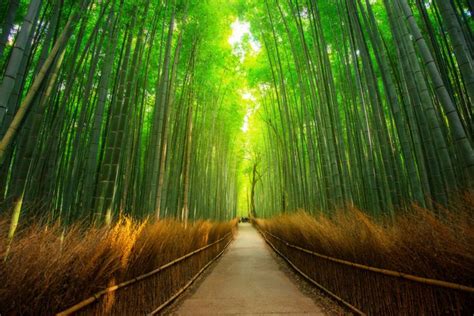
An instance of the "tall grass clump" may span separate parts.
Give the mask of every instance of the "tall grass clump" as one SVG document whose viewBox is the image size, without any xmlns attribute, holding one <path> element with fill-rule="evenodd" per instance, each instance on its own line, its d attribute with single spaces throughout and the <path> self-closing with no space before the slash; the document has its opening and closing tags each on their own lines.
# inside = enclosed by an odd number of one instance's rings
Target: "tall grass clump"
<svg viewBox="0 0 474 316">
<path fill-rule="evenodd" d="M 0 314 L 5 315 L 14 314 L 29 315 L 52 314 L 63 310 L 105 288 L 136 277 L 217 240 L 232 232 L 235 222 L 219 223 L 200 221 L 184 227 L 181 223 L 171 220 L 166 220 L 153 223 L 146 221 L 140 222 L 127 218 L 122 218 L 114 226 L 101 228 L 87 227 L 78 224 L 65 229 L 59 225 L 47 225 L 33 224 L 19 231 L 12 242 L 7 241 L 8 224 L 6 220 L 0 221 L 0 253 L 3 260 L 0 263 Z M 158 291 L 151 302 L 141 302 L 141 306 L 134 306 L 131 302 L 129 307 L 135 310 L 145 309 L 149 312 L 155 306 L 144 306 L 145 303 L 158 303 L 173 295 L 177 288 L 191 278 L 192 274 L 174 275 L 173 284 L 164 285 L 165 280 L 158 276 L 153 279 L 154 286 L 162 285 L 160 289 L 141 285 L 143 291 L 151 292 Z M 182 269 L 196 271 L 224 245 L 218 243 L 219 247 L 210 247 L 210 252 L 204 253 L 205 257 L 193 258 L 182 263 Z M 128 312 L 115 309 L 114 295 L 107 297 L 107 304 L 98 302 L 99 309 L 88 314 L 99 314 L 106 312 L 114 314 Z M 140 289 L 135 288 L 126 295 L 141 295 Z"/>
<path fill-rule="evenodd" d="M 368 266 L 474 287 L 474 193 L 462 194 L 458 200 L 446 207 L 438 206 L 436 213 L 415 205 L 398 212 L 395 217 L 374 218 L 353 207 L 338 211 L 331 216 L 322 214 L 312 215 L 302 211 L 282 215 L 266 220 L 256 220 L 256 224 L 262 229 L 292 244 L 320 254 Z M 394 277 L 378 275 L 376 273 L 344 265 L 299 251 L 268 235 L 272 243 L 299 268 L 313 279 L 362 310 L 373 314 L 396 315 L 401 313 L 409 315 L 432 314 L 463 314 L 472 312 L 474 297 L 472 293 L 464 293 L 454 290 L 447 290 Z"/>
</svg>

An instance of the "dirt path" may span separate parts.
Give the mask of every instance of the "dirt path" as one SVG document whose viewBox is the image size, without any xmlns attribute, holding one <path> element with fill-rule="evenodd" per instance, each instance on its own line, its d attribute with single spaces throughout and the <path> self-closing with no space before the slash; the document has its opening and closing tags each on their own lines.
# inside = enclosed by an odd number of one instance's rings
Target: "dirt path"
<svg viewBox="0 0 474 316">
<path fill-rule="evenodd" d="M 240 224 L 237 238 L 209 274 L 189 297 L 185 298 L 181 305 L 176 308 L 172 315 L 203 315 L 232 314 L 247 315 L 284 314 L 325 315 L 320 307 L 310 298 L 304 295 L 287 275 L 281 271 L 280 267 L 262 238 L 250 224 Z"/>
</svg>

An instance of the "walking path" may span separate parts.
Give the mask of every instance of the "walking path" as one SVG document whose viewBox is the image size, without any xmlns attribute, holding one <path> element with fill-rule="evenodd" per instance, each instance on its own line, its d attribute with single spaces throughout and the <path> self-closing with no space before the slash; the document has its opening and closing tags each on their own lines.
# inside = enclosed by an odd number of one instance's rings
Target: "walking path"
<svg viewBox="0 0 474 316">
<path fill-rule="evenodd" d="M 312 315 L 324 315 L 320 307 L 310 298 L 305 296 L 280 268 L 263 239 L 250 224 L 240 224 L 238 236 L 228 250 L 218 262 L 211 272 L 202 282 L 194 293 L 182 303 L 174 314 L 179 315 L 214 315 L 218 314 L 259 315 L 273 314 Z"/>
</svg>

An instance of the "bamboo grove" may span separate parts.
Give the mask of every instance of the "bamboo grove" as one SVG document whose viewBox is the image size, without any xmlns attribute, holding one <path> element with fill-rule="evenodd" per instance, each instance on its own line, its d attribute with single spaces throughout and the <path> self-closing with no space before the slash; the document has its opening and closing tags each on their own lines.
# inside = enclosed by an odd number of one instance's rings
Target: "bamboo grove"
<svg viewBox="0 0 474 316">
<path fill-rule="evenodd" d="M 185 221 L 201 218 L 225 220 L 235 217 L 237 198 L 237 175 L 238 155 L 233 153 L 235 135 L 240 127 L 236 122 L 244 113 L 239 109 L 235 90 L 229 87 L 238 87 L 238 76 L 225 69 L 237 61 L 226 41 L 228 34 L 217 31 L 229 28 L 229 15 L 225 13 L 225 1 L 212 2 L 168 0 L 162 1 L 128 1 L 120 0 L 90 1 L 38 0 L 26 1 L 2 1 L 1 16 L 2 26 L 0 60 L 3 80 L 0 87 L 1 143 L 0 147 L 2 212 L 12 218 L 10 232 L 11 237 L 18 224 L 35 218 L 60 221 L 65 224 L 80 220 L 96 223 L 109 223 L 120 214 L 141 218 L 176 218 Z"/>
<path fill-rule="evenodd" d="M 78 220 L 109 224 L 121 214 L 141 218 L 175 218 L 185 221 L 203 218 L 227 220 L 248 206 L 254 216 L 262 217 L 298 209 L 330 212 L 350 203 L 372 214 L 391 214 L 411 202 L 430 209 L 449 204 L 453 193 L 472 188 L 474 175 L 473 124 L 474 77 L 472 0 L 261 0 L 187 0 L 10 0 L 0 3 L 0 183 L 1 213 L 11 219 L 10 237 L 19 223 L 28 223 L 32 218 L 69 224 Z M 252 28 L 236 46 L 229 45 L 230 25 L 235 19 L 249 22 Z"/>
<path fill-rule="evenodd" d="M 472 2 L 456 0 L 414 1 L 405 0 L 383 1 L 356 0 L 314 1 L 296 0 L 267 0 L 259 2 L 255 9 L 246 13 L 246 18 L 253 24 L 255 37 L 261 42 L 265 52 L 247 62 L 257 100 L 255 120 L 264 132 L 253 140 L 257 149 L 251 161 L 255 171 L 249 175 L 255 189 L 254 214 L 263 217 L 284 211 L 299 209 L 329 212 L 350 203 L 374 215 L 390 215 L 412 202 L 430 209 L 449 204 L 455 192 L 473 187 L 474 164 L 473 139 L 473 40 Z"/>
</svg>

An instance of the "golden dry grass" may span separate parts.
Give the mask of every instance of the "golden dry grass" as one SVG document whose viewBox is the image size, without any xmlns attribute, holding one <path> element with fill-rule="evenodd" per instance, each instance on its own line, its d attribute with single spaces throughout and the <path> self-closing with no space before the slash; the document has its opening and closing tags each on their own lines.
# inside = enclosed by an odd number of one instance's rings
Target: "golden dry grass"
<svg viewBox="0 0 474 316">
<path fill-rule="evenodd" d="M 324 215 L 314 216 L 302 211 L 278 216 L 269 220 L 256 220 L 257 224 L 262 228 L 296 245 L 330 256 L 368 265 L 434 278 L 474 285 L 474 196 L 466 194 L 460 202 L 449 210 L 445 209 L 439 215 L 414 205 L 392 220 L 375 220 L 356 208 L 350 208 L 336 212 L 332 217 Z"/>
<path fill-rule="evenodd" d="M 332 216 L 321 215 L 313 216 L 302 211 L 290 214 L 286 214 L 267 220 L 256 220 L 256 224 L 261 228 L 293 244 L 321 254 L 362 264 L 470 286 L 474 286 L 474 195 L 472 191 L 459 196 L 456 202 L 445 208 L 438 206 L 437 214 L 414 205 L 400 212 L 392 219 L 374 219 L 354 207 L 338 211 Z M 289 248 L 276 240 L 272 240 L 280 251 L 292 258 L 297 265 L 324 285 L 339 293 L 349 301 L 356 302 L 368 310 L 374 306 L 386 306 L 376 312 L 392 313 L 396 315 L 402 307 L 407 314 L 415 314 L 421 311 L 412 306 L 428 304 L 441 293 L 426 293 L 430 297 L 426 300 L 421 293 L 425 290 L 418 288 L 409 289 L 412 285 L 403 280 L 396 284 L 397 280 L 375 276 L 357 269 L 347 268 L 303 254 Z M 406 294 L 413 290 L 413 294 L 407 294 L 406 300 L 413 300 L 405 306 L 401 298 L 396 298 L 397 293 L 388 291 L 388 286 Z M 433 310 L 438 312 L 442 308 L 452 308 L 447 312 L 457 314 L 453 310 L 460 307 L 443 306 Z M 391 303 L 390 296 L 396 301 Z M 474 308 L 471 303 L 467 308 Z M 384 302 L 376 301 L 383 298 Z M 386 289 L 388 293 L 382 294 Z"/>
<path fill-rule="evenodd" d="M 0 262 L 0 314 L 49 314 L 60 311 L 106 287 L 138 276 L 217 240 L 233 230 L 236 221 L 225 223 L 214 223 L 207 221 L 202 221 L 191 224 L 186 229 L 177 221 L 167 220 L 154 223 L 148 222 L 137 222 L 124 217 L 111 228 L 85 228 L 78 224 L 65 230 L 59 225 L 48 226 L 33 224 L 17 233 L 5 261 Z M 7 250 L 7 240 L 8 222 L 3 219 L 0 223 L 0 254 L 3 259 Z M 164 293 L 169 297 L 174 293 Z"/>
</svg>

